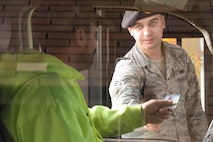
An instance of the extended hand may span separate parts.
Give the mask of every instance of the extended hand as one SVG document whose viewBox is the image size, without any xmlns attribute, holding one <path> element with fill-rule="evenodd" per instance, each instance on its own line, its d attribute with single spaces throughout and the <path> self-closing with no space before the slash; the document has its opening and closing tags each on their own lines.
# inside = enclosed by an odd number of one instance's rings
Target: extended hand
<svg viewBox="0 0 213 142">
<path fill-rule="evenodd" d="M 157 124 L 162 123 L 164 119 L 168 119 L 170 114 L 172 110 L 165 107 L 171 106 L 172 105 L 172 101 L 170 100 L 161 100 L 153 99 L 143 103 L 142 105 L 142 109 L 145 122 L 147 124 L 151 123 L 152 124 Z"/>
</svg>

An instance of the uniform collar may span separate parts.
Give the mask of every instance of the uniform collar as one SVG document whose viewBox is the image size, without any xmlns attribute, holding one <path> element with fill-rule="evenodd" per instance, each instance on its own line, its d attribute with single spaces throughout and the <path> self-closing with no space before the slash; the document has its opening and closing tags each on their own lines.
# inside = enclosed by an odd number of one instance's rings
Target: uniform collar
<svg viewBox="0 0 213 142">
<path fill-rule="evenodd" d="M 164 48 L 164 53 L 166 62 L 170 62 L 166 64 L 168 64 L 173 65 L 177 58 L 178 59 L 182 54 L 182 50 L 179 50 L 179 48 L 182 48 L 178 46 L 178 45 L 167 43 L 169 42 L 162 41 L 162 48 Z M 136 59 L 135 62 L 137 62 L 138 65 L 142 67 L 146 67 L 150 65 L 148 64 L 151 64 L 152 60 L 143 53 L 137 44 L 135 44 L 132 49 L 132 57 Z"/>
</svg>

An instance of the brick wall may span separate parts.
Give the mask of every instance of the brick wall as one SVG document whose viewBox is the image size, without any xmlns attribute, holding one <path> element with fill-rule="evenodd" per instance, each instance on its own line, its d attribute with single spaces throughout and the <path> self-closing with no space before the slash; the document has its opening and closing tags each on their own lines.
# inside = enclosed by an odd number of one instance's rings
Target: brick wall
<svg viewBox="0 0 213 142">
<path fill-rule="evenodd" d="M 98 16 L 94 14 L 96 10 L 85 0 L 80 1 L 78 0 L 47 0 L 43 1 L 39 0 L 8 0 L 6 1 L 0 1 L 0 26 L 2 27 L 11 23 L 11 28 L 0 28 L 1 32 L 0 37 L 5 41 L 11 36 L 8 49 L 12 50 L 16 50 L 19 48 L 27 48 L 32 45 L 25 39 L 30 39 L 27 27 L 27 18 L 30 12 L 34 8 L 36 8 L 32 16 L 32 32 L 33 42 L 32 47 L 53 55 L 59 58 L 66 63 L 70 65 L 75 66 L 74 64 L 70 64 L 70 56 L 73 56 L 81 49 L 69 50 L 72 43 L 73 33 L 77 29 L 74 27 L 81 25 L 88 27 L 87 23 L 88 19 L 92 20 L 104 26 L 102 27 L 101 44 L 102 42 L 101 57 L 102 63 L 101 68 L 102 72 L 101 76 L 102 78 L 103 104 L 110 106 L 110 100 L 107 89 L 114 69 L 116 58 L 125 54 L 134 43 L 134 41 L 127 31 L 121 28 L 120 24 L 123 12 L 123 9 L 111 9 L 99 8 L 103 17 L 106 17 L 101 20 L 97 20 Z M 179 42 L 182 37 L 202 37 L 201 32 L 185 21 L 172 15 L 167 14 L 165 17 L 167 26 L 165 30 L 164 37 L 176 37 Z M 205 44 L 204 60 L 205 62 L 205 77 L 206 111 L 209 122 L 213 117 L 213 113 L 212 108 L 213 107 L 212 84 L 213 77 L 212 72 L 212 56 Z M 213 16 L 205 9 L 201 14 L 209 16 L 201 17 L 206 20 L 209 27 L 213 27 Z M 89 77 L 93 79 L 97 77 L 98 72 L 93 70 Z M 193 13 L 201 13 L 199 8 Z M 206 1 L 204 3 L 201 8 L 206 9 L 204 5 Z M 22 19 L 20 22 L 20 14 L 22 14 Z M 109 37 L 108 42 L 106 42 L 107 37 Z M 7 45 L 7 41 L 2 43 Z M 82 54 L 82 58 L 87 55 Z M 128 4 L 132 4 L 130 1 Z M 213 28 L 207 28 L 210 30 Z M 197 19 L 196 15 L 194 18 Z M 21 28 L 19 23 L 21 23 Z"/>
</svg>

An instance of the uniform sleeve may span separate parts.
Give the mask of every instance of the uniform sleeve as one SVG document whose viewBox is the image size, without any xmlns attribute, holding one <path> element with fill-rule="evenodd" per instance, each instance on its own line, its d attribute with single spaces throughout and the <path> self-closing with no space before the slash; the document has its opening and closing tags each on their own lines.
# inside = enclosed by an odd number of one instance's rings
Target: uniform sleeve
<svg viewBox="0 0 213 142">
<path fill-rule="evenodd" d="M 200 94 L 200 88 L 199 84 L 194 67 L 189 57 L 187 55 L 187 66 L 188 72 L 187 77 L 187 81 L 189 85 L 186 97 L 186 103 L 187 103 L 186 107 L 187 119 L 189 127 L 189 130 L 190 134 L 195 141 L 198 142 L 202 141 L 204 137 L 207 130 L 207 122 L 204 111 L 203 111 L 201 103 Z"/>
<path fill-rule="evenodd" d="M 141 89 L 143 88 L 144 82 L 144 73 L 143 69 L 137 66 L 133 61 L 129 60 L 120 60 L 117 64 L 115 68 L 115 69 L 111 82 L 110 81 L 109 91 L 111 98 L 112 103 L 112 107 L 113 109 L 118 107 L 123 104 L 134 105 L 141 103 L 142 98 L 142 94 Z"/>
<path fill-rule="evenodd" d="M 124 133 L 131 132 L 129 131 L 135 130 L 133 129 L 141 126 L 145 124 L 144 123 L 143 117 L 141 111 L 141 105 L 131 106 L 124 105 L 119 107 L 121 108 L 118 110 L 114 110 L 107 108 L 109 107 L 101 106 L 94 106 L 94 107 L 90 109 L 90 112 L 92 120 L 93 121 L 95 126 L 98 131 L 102 136 L 102 137 L 107 138 L 119 136 Z"/>
</svg>

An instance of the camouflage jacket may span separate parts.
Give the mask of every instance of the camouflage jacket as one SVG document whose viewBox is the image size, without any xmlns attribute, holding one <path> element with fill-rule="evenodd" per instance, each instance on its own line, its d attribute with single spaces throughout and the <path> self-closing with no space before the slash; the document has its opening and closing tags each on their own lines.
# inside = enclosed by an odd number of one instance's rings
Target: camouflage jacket
<svg viewBox="0 0 213 142">
<path fill-rule="evenodd" d="M 171 94 L 175 93 L 182 94 L 176 108 L 170 118 L 162 123 L 159 129 L 153 131 L 149 131 L 143 127 L 139 129 L 135 130 L 135 133 L 131 135 L 126 134 L 126 137 L 131 136 L 129 137 L 165 139 L 183 142 L 188 142 L 193 141 L 200 142 L 204 137 L 205 133 L 207 129 L 207 123 L 204 112 L 201 105 L 199 85 L 193 64 L 189 57 L 183 48 L 166 42 L 162 42 L 162 46 L 165 52 L 165 58 L 167 70 L 166 71 L 166 79 L 163 75 L 157 66 L 138 48 L 136 43 L 132 48 L 124 57 L 124 58 L 117 62 L 115 69 L 109 88 L 112 104 L 112 109 L 116 108 L 124 104 L 135 105 L 147 100 L 155 98 L 159 99 L 163 99 L 167 94 Z"/>
</svg>

